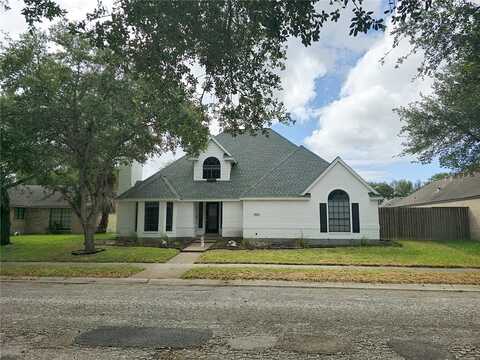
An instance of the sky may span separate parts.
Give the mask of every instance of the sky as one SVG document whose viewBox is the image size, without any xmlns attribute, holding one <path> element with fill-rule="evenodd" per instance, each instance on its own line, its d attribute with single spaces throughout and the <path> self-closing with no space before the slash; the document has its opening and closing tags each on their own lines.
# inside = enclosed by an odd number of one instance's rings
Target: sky
<svg viewBox="0 0 480 360">
<path fill-rule="evenodd" d="M 298 145 L 303 145 L 330 162 L 338 155 L 368 181 L 391 181 L 395 179 L 426 180 L 433 174 L 449 170 L 440 168 L 437 162 L 426 165 L 415 163 L 414 158 L 402 156 L 402 139 L 399 134 L 402 124 L 392 109 L 419 99 L 420 94 L 429 94 L 432 79 L 414 80 L 414 76 L 421 59 L 420 53 L 412 56 L 399 67 L 394 67 L 397 57 L 410 51 L 406 41 L 388 55 L 382 65 L 379 60 L 392 48 L 392 37 L 389 32 L 390 24 L 385 32 L 375 32 L 355 37 L 348 36 L 347 30 L 351 16 L 348 9 L 338 23 L 330 23 L 322 29 L 320 40 L 309 47 L 304 47 L 298 39 L 292 37 L 287 44 L 286 70 L 280 73 L 283 90 L 277 94 L 296 123 L 291 125 L 274 124 L 273 129 Z M 14 38 L 27 29 L 20 11 L 22 3 L 17 0 L 10 0 L 11 11 L 6 12 L 0 11 L 0 31 Z M 78 20 L 95 7 L 97 0 L 60 0 L 60 4 L 67 10 L 69 18 Z M 143 178 L 148 177 L 183 153 L 180 149 L 176 154 L 168 154 L 150 160 L 144 165 Z M 364 0 L 364 7 L 383 13 L 386 0 Z M 211 129 L 212 135 L 221 130 L 213 123 Z M 318 6 L 328 6 L 328 0 L 321 0 Z M 107 6 L 110 1 L 103 1 Z"/>
</svg>

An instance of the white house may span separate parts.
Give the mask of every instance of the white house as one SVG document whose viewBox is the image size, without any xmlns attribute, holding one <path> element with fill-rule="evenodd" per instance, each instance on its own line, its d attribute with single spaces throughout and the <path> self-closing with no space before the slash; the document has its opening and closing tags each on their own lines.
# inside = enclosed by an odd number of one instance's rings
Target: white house
<svg viewBox="0 0 480 360">
<path fill-rule="evenodd" d="M 117 231 L 121 237 L 159 238 L 164 236 L 178 238 L 195 238 L 205 234 L 230 238 L 267 239 L 301 239 L 326 242 L 338 242 L 365 239 L 379 240 L 378 204 L 381 196 L 339 157 L 329 163 L 304 147 L 295 145 L 274 131 L 268 129 L 265 134 L 232 136 L 225 132 L 209 139 L 208 148 L 197 157 L 184 156 L 145 180 L 139 181 L 141 174 L 136 166 L 123 169 L 120 174 L 123 193 L 118 198 Z"/>
</svg>

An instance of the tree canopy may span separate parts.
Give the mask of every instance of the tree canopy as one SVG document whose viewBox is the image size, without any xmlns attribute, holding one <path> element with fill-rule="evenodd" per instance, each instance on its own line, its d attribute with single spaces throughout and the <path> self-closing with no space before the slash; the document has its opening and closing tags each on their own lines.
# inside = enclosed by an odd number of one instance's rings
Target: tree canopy
<svg viewBox="0 0 480 360">
<path fill-rule="evenodd" d="M 480 162 L 480 44 L 477 58 L 472 57 L 449 66 L 444 73 L 438 74 L 433 85 L 433 95 L 424 96 L 418 101 L 396 110 L 404 124 L 402 131 L 406 138 L 404 145 L 404 153 L 416 155 L 421 163 L 429 163 L 435 158 L 439 159 L 440 165 L 458 172 L 479 170 Z"/>
<path fill-rule="evenodd" d="M 208 133 L 208 127 L 201 110 L 194 104 L 186 102 L 179 89 L 170 89 L 172 96 L 166 100 L 162 95 L 162 89 L 157 88 L 140 76 L 135 76 L 124 70 L 123 63 L 110 49 L 94 47 L 84 35 L 71 33 L 62 25 L 47 33 L 26 34 L 18 41 L 11 41 L 4 47 L 0 56 L 0 77 L 3 131 L 3 146 L 8 146 L 8 151 L 4 154 L 2 164 L 10 165 L 2 175 L 5 182 L 20 172 L 30 174 L 53 190 L 61 192 L 81 221 L 89 241 L 86 245 L 91 251 L 93 247 L 93 236 L 99 212 L 111 194 L 107 193 L 111 187 L 111 176 L 118 165 L 135 161 L 143 162 L 149 157 L 181 146 L 194 153 L 203 146 Z M 12 152 L 19 146 L 26 146 L 25 153 L 31 155 L 31 163 L 21 162 L 23 155 Z M 180 91 L 177 99 L 174 95 L 174 90 Z M 25 137 L 28 142 L 19 142 Z M 40 166 L 40 159 L 46 166 Z"/>
</svg>

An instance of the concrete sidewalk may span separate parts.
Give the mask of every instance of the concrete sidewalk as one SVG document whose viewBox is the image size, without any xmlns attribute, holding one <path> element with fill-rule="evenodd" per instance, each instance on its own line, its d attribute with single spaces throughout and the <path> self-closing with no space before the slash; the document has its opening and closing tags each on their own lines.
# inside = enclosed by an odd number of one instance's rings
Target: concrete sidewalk
<svg viewBox="0 0 480 360">
<path fill-rule="evenodd" d="M 476 285 L 457 285 L 435 284 L 387 284 L 365 283 L 331 282 L 313 282 L 293 281 L 271 280 L 218 280 L 198 279 L 194 280 L 174 279 L 156 279 L 134 278 L 74 278 L 52 277 L 21 277 L 11 278 L 0 275 L 0 283 L 29 282 L 33 284 L 91 284 L 126 285 L 145 284 L 155 286 L 188 286 L 225 287 L 229 286 L 236 287 L 272 287 L 305 288 L 340 289 L 390 290 L 409 291 L 438 291 L 461 292 L 480 292 L 480 286 Z"/>
</svg>

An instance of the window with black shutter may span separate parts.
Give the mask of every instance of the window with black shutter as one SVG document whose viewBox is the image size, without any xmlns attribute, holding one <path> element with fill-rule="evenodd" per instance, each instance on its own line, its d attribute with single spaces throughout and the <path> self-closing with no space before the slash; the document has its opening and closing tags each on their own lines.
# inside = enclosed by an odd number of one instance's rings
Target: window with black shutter
<svg viewBox="0 0 480 360">
<path fill-rule="evenodd" d="M 166 205 L 166 231 L 172 231 L 173 223 L 173 202 L 167 202 Z"/>
<path fill-rule="evenodd" d="M 154 231 L 154 232 L 158 231 L 159 215 L 159 202 L 145 202 L 144 221 L 144 231 Z"/>
</svg>

